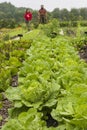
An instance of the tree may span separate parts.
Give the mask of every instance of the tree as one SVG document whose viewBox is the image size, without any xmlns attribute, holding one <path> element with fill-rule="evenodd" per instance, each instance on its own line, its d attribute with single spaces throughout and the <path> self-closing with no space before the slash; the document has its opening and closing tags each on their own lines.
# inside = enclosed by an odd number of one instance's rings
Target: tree
<svg viewBox="0 0 87 130">
<path fill-rule="evenodd" d="M 55 18 L 60 19 L 60 12 L 59 8 L 55 8 L 52 12 L 52 17 Z"/>
<path fill-rule="evenodd" d="M 80 13 L 79 9 L 78 9 L 72 8 L 74 9 L 71 9 L 70 13 L 70 17 L 71 21 L 75 21 L 79 20 Z"/>
<path fill-rule="evenodd" d="M 67 9 L 63 9 L 61 11 L 60 10 L 61 20 L 68 21 L 69 19 L 69 11 Z"/>
<path fill-rule="evenodd" d="M 81 8 L 80 11 L 80 16 L 85 20 L 87 20 L 87 8 Z"/>
</svg>

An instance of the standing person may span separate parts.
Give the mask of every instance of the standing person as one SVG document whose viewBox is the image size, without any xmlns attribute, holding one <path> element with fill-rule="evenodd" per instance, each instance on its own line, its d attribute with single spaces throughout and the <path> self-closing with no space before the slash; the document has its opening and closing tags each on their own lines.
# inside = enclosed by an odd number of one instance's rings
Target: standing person
<svg viewBox="0 0 87 130">
<path fill-rule="evenodd" d="M 26 9 L 26 11 L 24 15 L 24 17 L 27 29 L 28 29 L 29 32 L 30 29 L 30 22 L 32 19 L 32 14 L 29 9 Z"/>
<path fill-rule="evenodd" d="M 45 8 L 44 9 L 44 5 L 41 5 L 41 8 L 38 12 L 38 17 L 39 21 L 41 24 L 45 24 L 47 20 L 47 12 Z"/>
</svg>

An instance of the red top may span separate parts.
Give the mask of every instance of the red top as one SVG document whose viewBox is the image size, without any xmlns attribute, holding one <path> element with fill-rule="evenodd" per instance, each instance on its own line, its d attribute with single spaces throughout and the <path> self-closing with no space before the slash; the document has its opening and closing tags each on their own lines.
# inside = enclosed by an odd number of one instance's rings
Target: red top
<svg viewBox="0 0 87 130">
<path fill-rule="evenodd" d="M 30 12 L 26 12 L 24 15 L 25 20 L 30 21 L 32 18 L 32 13 Z"/>
<path fill-rule="evenodd" d="M 46 15 L 46 10 L 43 8 L 42 7 L 39 11 L 40 15 Z"/>
</svg>

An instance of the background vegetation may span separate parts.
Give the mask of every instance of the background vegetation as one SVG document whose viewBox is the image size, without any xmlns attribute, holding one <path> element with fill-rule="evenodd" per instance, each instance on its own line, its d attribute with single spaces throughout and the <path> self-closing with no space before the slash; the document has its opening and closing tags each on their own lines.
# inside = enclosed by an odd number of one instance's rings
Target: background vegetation
<svg viewBox="0 0 87 130">
<path fill-rule="evenodd" d="M 63 27 L 68 25 L 69 26 L 77 26 L 77 21 L 81 20 L 80 21 L 82 22 L 80 22 L 82 26 L 86 26 L 87 24 L 86 19 L 87 21 L 87 8 L 78 8 L 80 9 L 73 8 L 69 11 L 66 9 L 62 9 L 60 10 L 59 8 L 55 8 L 52 12 L 48 12 L 48 21 L 54 18 L 58 19 L 60 22 L 60 26 Z M 9 28 L 14 28 L 16 26 L 21 26 L 21 23 L 25 22 L 24 21 L 24 20 L 23 16 L 26 9 L 26 8 L 21 7 L 19 8 L 16 7 L 10 3 L 4 2 L 5 3 L 0 3 L 0 28 L 6 27 Z M 37 15 L 38 10 L 34 10 L 30 8 L 30 10 L 31 10 L 33 14 L 33 18 L 32 23 L 33 23 L 36 28 L 38 24 L 38 20 Z"/>
</svg>

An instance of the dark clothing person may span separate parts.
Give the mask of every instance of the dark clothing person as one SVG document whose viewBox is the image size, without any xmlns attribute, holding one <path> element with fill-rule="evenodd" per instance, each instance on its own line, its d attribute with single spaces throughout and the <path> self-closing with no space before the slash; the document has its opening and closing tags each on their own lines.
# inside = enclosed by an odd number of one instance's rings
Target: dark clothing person
<svg viewBox="0 0 87 130">
<path fill-rule="evenodd" d="M 24 17 L 27 29 L 30 30 L 29 26 L 30 22 L 32 19 L 32 14 L 27 8 L 26 11 L 24 15 Z"/>
<path fill-rule="evenodd" d="M 46 23 L 47 19 L 47 12 L 43 5 L 41 5 L 41 8 L 38 12 L 39 23 L 44 24 Z"/>
</svg>

